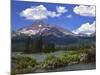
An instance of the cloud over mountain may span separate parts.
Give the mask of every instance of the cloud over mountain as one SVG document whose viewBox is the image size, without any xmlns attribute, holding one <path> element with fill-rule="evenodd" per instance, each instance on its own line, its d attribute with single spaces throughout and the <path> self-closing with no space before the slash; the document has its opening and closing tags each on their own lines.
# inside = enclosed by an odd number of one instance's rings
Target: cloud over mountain
<svg viewBox="0 0 100 75">
<path fill-rule="evenodd" d="M 73 31 L 73 33 L 78 34 L 85 34 L 89 35 L 94 33 L 96 29 L 96 25 L 95 20 L 92 24 L 88 23 L 82 24 L 80 27 Z"/>
<path fill-rule="evenodd" d="M 62 14 L 60 14 L 54 11 L 50 11 L 43 5 L 38 5 L 40 6 L 35 6 L 28 8 L 27 8 L 20 13 L 20 16 L 24 17 L 29 20 L 36 20 L 47 19 L 49 17 L 55 18 L 53 17 L 58 17 Z"/>
<path fill-rule="evenodd" d="M 73 12 L 81 16 L 90 16 L 95 17 L 95 9 L 96 11 L 95 6 L 90 6 L 84 5 L 80 5 L 75 7 L 74 6 Z"/>
</svg>

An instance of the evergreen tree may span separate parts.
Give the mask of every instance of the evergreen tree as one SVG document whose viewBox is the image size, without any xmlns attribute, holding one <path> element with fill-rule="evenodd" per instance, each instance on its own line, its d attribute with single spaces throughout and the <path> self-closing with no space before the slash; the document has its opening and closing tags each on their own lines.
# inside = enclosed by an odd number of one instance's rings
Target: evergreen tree
<svg viewBox="0 0 100 75">
<path fill-rule="evenodd" d="M 44 44 L 44 52 L 53 52 L 57 49 L 55 49 L 55 44 L 53 43 L 48 43 Z"/>
<path fill-rule="evenodd" d="M 26 47 L 24 51 L 24 53 L 32 53 L 32 40 L 31 36 L 28 36 L 26 39 L 26 43 L 25 47 Z"/>
<path fill-rule="evenodd" d="M 56 49 L 55 48 L 55 44 L 53 43 L 49 44 L 51 45 L 51 50 L 53 53 Z"/>
<path fill-rule="evenodd" d="M 34 44 L 34 48 L 35 52 L 42 52 L 43 48 L 42 50 L 43 46 L 43 40 L 42 36 L 37 36 L 35 39 Z"/>
</svg>

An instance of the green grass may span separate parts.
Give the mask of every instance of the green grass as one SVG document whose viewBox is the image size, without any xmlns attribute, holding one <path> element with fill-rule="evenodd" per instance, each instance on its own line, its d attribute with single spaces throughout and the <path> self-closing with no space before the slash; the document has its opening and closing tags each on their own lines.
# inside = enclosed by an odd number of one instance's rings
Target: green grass
<svg viewBox="0 0 100 75">
<path fill-rule="evenodd" d="M 85 57 L 89 59 L 85 61 L 87 62 L 88 61 L 94 61 L 95 63 L 95 50 L 88 51 L 86 50 L 79 50 L 75 51 L 66 51 L 59 56 L 57 58 L 55 55 L 48 53 L 48 54 L 47 58 L 46 56 L 43 62 L 37 62 L 36 60 L 29 57 L 23 56 L 25 57 L 20 56 L 16 56 L 16 58 L 11 60 L 15 63 L 15 69 L 12 73 L 13 75 L 17 73 L 15 72 L 20 72 L 18 71 L 24 72 L 24 69 L 26 74 L 27 71 L 25 70 L 31 70 L 31 68 L 34 68 L 38 66 L 39 69 L 46 69 L 46 70 L 50 69 L 54 69 L 66 66 L 70 64 L 75 64 L 82 63 L 80 61 L 82 53 L 83 54 L 89 54 L 87 55 L 89 56 Z"/>
<path fill-rule="evenodd" d="M 16 57 L 14 61 L 15 65 L 15 68 L 18 69 L 22 69 L 26 68 L 33 67 L 38 64 L 36 60 L 29 57 Z"/>
<path fill-rule="evenodd" d="M 53 55 L 48 55 L 42 63 L 42 66 L 41 67 L 45 69 L 53 69 L 57 68 L 62 67 L 65 65 L 59 58 Z"/>
<path fill-rule="evenodd" d="M 68 52 L 62 53 L 60 57 L 58 58 L 60 58 L 62 62 L 67 63 L 75 62 L 79 62 L 80 58 L 80 53 L 79 53 L 75 51 L 70 51 Z"/>
</svg>

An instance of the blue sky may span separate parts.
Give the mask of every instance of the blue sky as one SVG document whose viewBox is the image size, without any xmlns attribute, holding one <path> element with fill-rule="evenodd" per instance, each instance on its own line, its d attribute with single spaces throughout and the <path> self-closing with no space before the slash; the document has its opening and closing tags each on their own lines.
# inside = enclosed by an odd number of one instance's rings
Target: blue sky
<svg viewBox="0 0 100 75">
<path fill-rule="evenodd" d="M 48 23 L 60 26 L 70 30 L 73 31 L 73 30 L 78 31 L 82 31 L 82 25 L 84 25 L 83 28 L 83 32 L 85 28 L 85 31 L 88 31 L 90 27 L 90 31 L 89 32 L 93 31 L 93 29 L 91 31 L 91 27 L 93 28 L 92 25 L 96 24 L 94 23 L 96 19 L 95 14 L 95 6 L 81 5 L 65 4 L 48 3 L 34 2 L 17 1 L 10 1 L 12 2 L 11 5 L 11 21 L 12 29 L 16 31 L 17 29 L 30 25 L 36 20 L 42 20 Z M 38 14 L 42 14 L 40 18 L 38 15 Z M 85 27 L 85 26 L 89 28 L 87 30 Z M 37 11 L 39 13 L 34 13 Z"/>
</svg>

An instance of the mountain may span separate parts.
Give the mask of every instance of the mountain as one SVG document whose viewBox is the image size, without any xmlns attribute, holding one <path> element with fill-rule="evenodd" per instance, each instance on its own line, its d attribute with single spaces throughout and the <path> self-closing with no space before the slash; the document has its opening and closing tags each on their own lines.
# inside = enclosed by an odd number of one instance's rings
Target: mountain
<svg viewBox="0 0 100 75">
<path fill-rule="evenodd" d="M 12 33 L 12 38 L 15 39 L 24 39 L 28 36 L 32 36 L 33 38 L 37 36 L 41 35 L 45 41 L 49 42 L 49 41 L 53 42 L 57 44 L 64 44 L 69 43 L 67 44 L 72 43 L 73 43 L 77 41 L 81 38 L 84 37 L 82 38 L 87 37 L 85 38 L 90 37 L 94 37 L 95 36 L 95 32 L 93 35 L 89 36 L 88 36 L 84 34 L 77 34 L 77 35 L 73 33 L 67 29 L 65 29 L 59 26 L 46 23 L 44 21 L 38 20 L 39 21 L 34 21 L 32 24 L 21 28 L 15 32 L 14 30 Z"/>
<path fill-rule="evenodd" d="M 85 37 L 78 35 L 77 35 L 73 33 L 67 29 L 65 29 L 56 25 L 49 24 L 42 21 L 34 21 L 32 25 L 26 26 L 20 29 L 15 32 L 14 30 L 12 33 L 12 50 L 14 49 L 19 50 L 19 49 L 23 50 L 25 46 L 26 40 L 27 42 L 27 37 L 30 36 L 31 36 L 33 41 L 34 41 L 34 38 L 41 35 L 43 38 L 43 42 L 46 43 L 46 42 L 49 43 L 53 43 L 57 46 L 59 47 L 62 46 L 73 46 L 71 45 L 75 46 L 79 46 L 80 42 L 86 44 L 87 46 L 87 44 L 89 45 L 93 42 L 95 42 L 95 38 L 94 35 L 90 37 L 85 36 Z"/>
<path fill-rule="evenodd" d="M 48 24 L 42 21 L 36 21 L 31 25 L 27 26 L 20 29 L 16 32 L 18 35 L 23 34 L 30 36 L 35 35 L 50 36 L 48 35 L 59 37 L 59 38 L 67 35 L 72 35 L 74 34 L 70 31 L 61 27 L 56 26 L 54 25 Z"/>
</svg>

